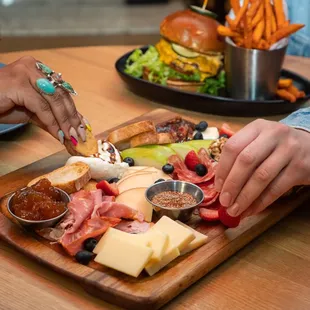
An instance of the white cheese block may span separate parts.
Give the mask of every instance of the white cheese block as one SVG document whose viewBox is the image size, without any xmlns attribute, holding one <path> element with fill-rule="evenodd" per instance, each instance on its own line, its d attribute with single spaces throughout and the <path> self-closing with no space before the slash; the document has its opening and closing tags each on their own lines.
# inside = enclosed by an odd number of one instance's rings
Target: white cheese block
<svg viewBox="0 0 310 310">
<path fill-rule="evenodd" d="M 142 246 L 148 246 L 149 240 L 150 239 L 143 236 L 147 234 L 140 234 L 138 235 L 132 234 L 110 227 L 102 237 L 93 251 L 93 253 L 98 254 L 99 254 L 102 249 L 104 245 L 105 239 L 110 237 L 112 235 L 118 237 L 116 238 L 121 238 L 126 241 L 135 243 Z"/>
<path fill-rule="evenodd" d="M 208 127 L 203 133 L 202 131 L 203 137 L 203 139 L 206 140 L 215 140 L 219 138 L 219 132 L 217 128 L 215 127 Z M 194 131 L 194 136 L 197 132 L 198 131 Z"/>
<path fill-rule="evenodd" d="M 195 236 L 195 239 L 190 243 L 181 251 L 181 255 L 183 255 L 192 251 L 195 249 L 196 249 L 204 244 L 206 244 L 208 238 L 209 237 L 199 232 L 187 225 L 179 221 L 176 221 L 176 222 L 184 227 L 185 227 L 193 232 Z"/>
<path fill-rule="evenodd" d="M 179 256 L 180 256 L 180 252 L 178 248 L 172 244 L 170 239 L 166 250 L 162 258 L 159 262 L 150 261 L 145 267 L 146 272 L 151 276 L 152 276 L 155 274 L 160 270 L 166 266 L 175 259 Z"/>
<path fill-rule="evenodd" d="M 117 270 L 126 274 L 134 277 L 138 277 L 141 272 L 149 261 L 153 253 L 152 249 L 146 246 L 139 245 L 136 242 L 128 241 L 122 238 L 117 237 L 114 233 L 104 238 L 99 254 L 93 259 L 98 263 L 113 269 Z"/>
<path fill-rule="evenodd" d="M 173 220 L 166 216 L 164 216 L 160 218 L 160 220 L 150 229 L 158 230 L 168 235 L 171 242 L 171 243 L 181 251 L 191 242 L 195 239 L 195 236 L 193 232 L 188 229 L 177 223 Z"/>
<path fill-rule="evenodd" d="M 139 187 L 137 188 L 133 188 L 123 192 L 115 198 L 116 202 L 125 204 L 133 209 L 134 209 L 143 213 L 145 218 L 144 220 L 147 222 L 151 222 L 152 220 L 153 208 L 151 204 L 146 201 L 145 195 L 146 187 Z"/>
</svg>

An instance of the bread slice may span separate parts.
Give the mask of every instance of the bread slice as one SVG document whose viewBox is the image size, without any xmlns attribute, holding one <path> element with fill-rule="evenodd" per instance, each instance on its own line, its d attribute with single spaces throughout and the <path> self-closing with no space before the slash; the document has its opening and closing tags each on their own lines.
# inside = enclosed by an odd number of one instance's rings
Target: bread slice
<svg viewBox="0 0 310 310">
<path fill-rule="evenodd" d="M 129 142 L 130 139 L 134 137 L 143 133 L 150 132 L 156 132 L 154 123 L 151 121 L 141 121 L 123 127 L 115 130 L 110 133 L 107 138 L 107 142 L 108 141 L 116 146 L 117 148 L 125 142 Z"/>
<path fill-rule="evenodd" d="M 77 192 L 85 186 L 91 178 L 90 168 L 87 164 L 80 162 L 75 163 L 59 168 L 49 173 L 36 178 L 29 182 L 27 186 L 32 186 L 40 180 L 46 178 L 51 182 L 52 186 L 57 187 L 63 190 L 69 194 Z"/>
<path fill-rule="evenodd" d="M 86 140 L 84 143 L 80 137 L 79 136 L 78 143 L 75 147 L 72 142 L 68 140 L 65 140 L 65 145 L 67 150 L 71 155 L 76 156 L 83 156 L 88 157 L 97 153 L 98 153 L 98 144 L 97 140 L 89 130 L 86 130 Z"/>
<path fill-rule="evenodd" d="M 90 181 L 83 186 L 83 190 L 90 191 L 96 190 L 97 189 L 96 186 L 98 182 L 95 182 L 97 181 L 91 179 Z"/>
<path fill-rule="evenodd" d="M 139 146 L 154 144 L 158 144 L 158 134 L 155 132 L 149 131 L 151 132 L 147 132 L 137 135 L 134 137 L 130 139 L 130 146 L 131 148 Z"/>
<path fill-rule="evenodd" d="M 160 145 L 164 144 L 168 144 L 175 143 L 176 142 L 172 135 L 173 134 L 167 133 L 158 133 L 158 144 Z"/>
</svg>

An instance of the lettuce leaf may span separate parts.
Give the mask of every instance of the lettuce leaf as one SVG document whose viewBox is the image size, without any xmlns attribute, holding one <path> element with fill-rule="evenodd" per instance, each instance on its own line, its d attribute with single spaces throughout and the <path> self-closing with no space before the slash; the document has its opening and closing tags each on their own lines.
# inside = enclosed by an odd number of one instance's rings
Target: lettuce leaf
<svg viewBox="0 0 310 310">
<path fill-rule="evenodd" d="M 193 81 L 200 82 L 200 74 L 198 70 L 191 75 L 182 74 L 174 70 L 165 64 L 160 60 L 159 54 L 157 50 L 154 46 L 150 46 L 147 51 L 143 54 L 142 49 L 137 49 L 128 57 L 124 71 L 128 74 L 137 78 L 142 78 L 143 74 L 143 68 L 147 67 L 150 72 L 149 76 L 149 80 L 152 82 L 161 84 L 166 85 L 168 79 L 175 79 L 185 81 Z"/>
<path fill-rule="evenodd" d="M 209 78 L 205 79 L 205 83 L 204 85 L 200 87 L 199 92 L 202 93 L 206 93 L 211 95 L 218 96 L 220 90 L 226 87 L 226 75 L 224 70 L 223 70 L 218 74 L 217 78 Z"/>
</svg>

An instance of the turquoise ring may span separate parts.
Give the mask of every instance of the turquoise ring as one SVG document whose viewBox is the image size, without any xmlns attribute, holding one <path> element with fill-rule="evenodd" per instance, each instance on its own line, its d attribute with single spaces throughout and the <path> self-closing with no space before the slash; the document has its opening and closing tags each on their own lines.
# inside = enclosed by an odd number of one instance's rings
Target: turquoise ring
<svg viewBox="0 0 310 310">
<path fill-rule="evenodd" d="M 62 75 L 61 73 L 57 73 L 49 67 L 44 64 L 40 62 L 36 62 L 36 66 L 47 78 L 47 79 L 54 88 L 59 87 L 66 91 L 67 92 L 73 95 L 77 95 L 77 93 L 73 88 L 71 84 L 67 82 L 62 79 Z M 37 82 L 37 86 L 44 92 L 38 85 L 38 83 Z"/>
<path fill-rule="evenodd" d="M 36 80 L 36 85 L 40 91 L 41 92 L 47 95 L 54 95 L 56 90 L 55 86 L 47 79 L 43 78 L 41 78 Z"/>
</svg>

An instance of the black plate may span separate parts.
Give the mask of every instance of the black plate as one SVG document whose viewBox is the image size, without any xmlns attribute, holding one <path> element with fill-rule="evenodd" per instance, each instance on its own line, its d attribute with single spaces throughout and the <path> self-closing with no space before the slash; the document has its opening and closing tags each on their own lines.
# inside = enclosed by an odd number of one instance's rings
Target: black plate
<svg viewBox="0 0 310 310">
<path fill-rule="evenodd" d="M 127 84 L 131 91 L 141 96 L 159 103 L 180 108 L 212 114 L 231 116 L 262 116 L 287 114 L 306 106 L 306 102 L 310 99 L 310 81 L 290 71 L 286 70 L 281 70 L 281 77 L 293 79 L 295 85 L 301 90 L 305 91 L 306 97 L 298 100 L 294 104 L 280 99 L 260 101 L 237 100 L 227 97 L 215 96 L 193 92 L 184 91 L 167 87 L 141 79 L 133 77 L 124 72 L 127 59 L 133 51 L 130 51 L 117 60 L 115 67 L 121 77 Z M 147 50 L 148 46 L 145 46 L 140 49 L 144 52 Z"/>
</svg>

